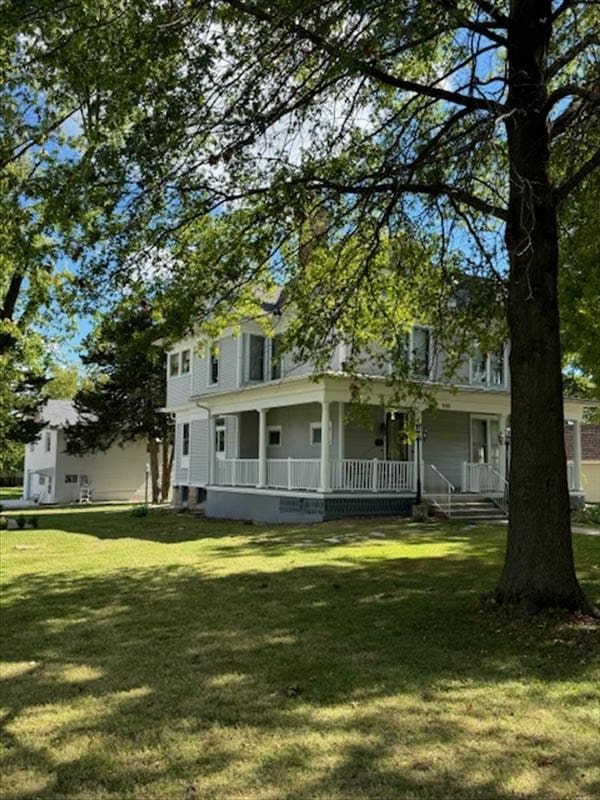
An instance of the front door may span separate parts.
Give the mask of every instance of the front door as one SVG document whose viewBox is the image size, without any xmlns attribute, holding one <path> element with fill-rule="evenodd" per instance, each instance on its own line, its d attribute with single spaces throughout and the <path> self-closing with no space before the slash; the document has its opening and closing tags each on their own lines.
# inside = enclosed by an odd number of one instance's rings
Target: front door
<svg viewBox="0 0 600 800">
<path fill-rule="evenodd" d="M 406 414 L 396 413 L 392 414 L 388 412 L 386 416 L 386 460 L 399 461 L 409 461 L 409 447 L 406 436 L 405 428 L 406 418 Z"/>
</svg>

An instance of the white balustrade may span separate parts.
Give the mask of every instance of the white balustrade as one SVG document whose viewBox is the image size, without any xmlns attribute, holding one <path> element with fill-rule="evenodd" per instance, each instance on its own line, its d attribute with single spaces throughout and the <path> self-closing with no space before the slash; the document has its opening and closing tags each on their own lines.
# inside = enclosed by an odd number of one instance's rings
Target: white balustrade
<svg viewBox="0 0 600 800">
<path fill-rule="evenodd" d="M 497 471 L 493 465 L 486 463 L 473 463 L 465 462 L 463 466 L 464 481 L 465 485 L 464 487 L 465 491 L 469 492 L 491 494 L 504 494 L 505 488 L 507 482 L 501 474 Z"/>
<path fill-rule="evenodd" d="M 359 492 L 411 492 L 413 488 L 415 466 L 413 462 L 385 461 L 374 459 L 344 459 L 332 461 L 330 474 L 331 488 L 336 491 Z M 321 459 L 267 459 L 266 480 L 266 487 L 277 489 L 319 491 L 321 484 Z M 216 459 L 215 480 L 216 485 L 257 487 L 259 478 L 259 459 Z"/>
</svg>

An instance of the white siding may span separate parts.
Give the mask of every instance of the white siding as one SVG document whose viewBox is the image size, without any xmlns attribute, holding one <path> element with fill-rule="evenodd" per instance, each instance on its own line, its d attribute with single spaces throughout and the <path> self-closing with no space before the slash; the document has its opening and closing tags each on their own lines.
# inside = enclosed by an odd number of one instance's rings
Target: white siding
<svg viewBox="0 0 600 800">
<path fill-rule="evenodd" d="M 461 488 L 462 478 L 462 463 L 469 460 L 470 417 L 468 413 L 448 411 L 433 411 L 423 413 L 423 425 L 427 432 L 427 438 L 423 445 L 423 455 L 425 463 L 434 465 L 453 483 L 456 488 Z"/>
<path fill-rule="evenodd" d="M 189 374 L 181 376 L 167 379 L 167 397 L 166 404 L 167 408 L 175 408 L 186 404 L 189 400 L 191 392 L 191 378 Z"/>
<path fill-rule="evenodd" d="M 99 451 L 79 456 L 68 455 L 65 451 L 65 434 L 60 430 L 59 435 L 57 463 L 55 481 L 55 502 L 65 502 L 77 500 L 79 496 L 79 483 L 82 475 L 86 475 L 93 492 L 92 499 L 96 501 L 103 500 L 140 501 L 144 500 L 147 456 L 145 440 L 125 443 L 121 446 L 116 443 L 105 452 Z M 78 484 L 65 483 L 65 475 L 78 475 Z"/>
<path fill-rule="evenodd" d="M 189 470 L 189 484 L 201 486 L 208 484 L 209 474 L 209 424 L 208 419 L 196 419 L 191 421 L 190 463 Z"/>
</svg>

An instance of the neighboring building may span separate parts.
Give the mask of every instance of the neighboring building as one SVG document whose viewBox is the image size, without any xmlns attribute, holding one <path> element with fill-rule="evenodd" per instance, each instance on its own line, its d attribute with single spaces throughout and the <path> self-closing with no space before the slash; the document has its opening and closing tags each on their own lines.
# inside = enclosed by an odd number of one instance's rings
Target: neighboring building
<svg viewBox="0 0 600 800">
<path fill-rule="evenodd" d="M 600 503 L 600 424 L 582 424 L 579 446 L 579 452 L 577 451 L 578 443 L 574 426 L 567 423 L 565 430 L 565 441 L 570 473 L 575 469 L 575 463 L 578 459 L 581 464 L 581 484 L 587 503 Z"/>
<path fill-rule="evenodd" d="M 77 413 L 72 403 L 68 401 L 49 400 L 41 411 L 45 424 L 37 440 L 25 446 L 23 499 L 36 499 L 40 504 L 74 502 L 80 499 L 81 487 L 90 487 L 92 501 L 143 501 L 145 490 L 146 445 L 143 441 L 126 443 L 122 446 L 114 445 L 105 452 L 98 451 L 79 456 L 68 455 L 65 451 L 65 428 L 76 421 Z"/>
<path fill-rule="evenodd" d="M 275 521 L 307 521 L 359 514 L 408 513 L 415 500 L 419 475 L 424 495 L 446 513 L 462 492 L 489 497 L 502 508 L 506 492 L 507 436 L 510 406 L 507 348 L 497 353 L 480 353 L 466 359 L 452 387 L 441 382 L 443 358 L 425 327 L 412 329 L 408 351 L 414 374 L 427 381 L 438 401 L 437 411 L 423 411 L 421 423 L 427 435 L 418 448 L 401 437 L 409 409 L 387 410 L 373 403 L 366 422 L 359 423 L 347 418 L 347 405 L 351 399 L 352 378 L 344 371 L 345 345 L 337 345 L 325 375 L 316 382 L 311 376 L 312 366 L 278 354 L 277 337 L 267 339 L 257 324 L 248 320 L 237 337 L 228 332 L 201 358 L 192 337 L 181 341 L 167 353 L 167 411 L 176 417 L 176 436 L 173 480 L 176 503 L 205 502 L 208 516 Z M 565 401 L 565 416 L 574 422 L 575 437 L 580 435 L 583 401 Z M 392 396 L 380 367 L 373 363 L 363 369 L 380 382 L 372 396 Z M 279 309 L 272 305 L 276 332 L 286 324 Z M 572 489 L 580 489 L 581 464 L 575 461 Z"/>
</svg>

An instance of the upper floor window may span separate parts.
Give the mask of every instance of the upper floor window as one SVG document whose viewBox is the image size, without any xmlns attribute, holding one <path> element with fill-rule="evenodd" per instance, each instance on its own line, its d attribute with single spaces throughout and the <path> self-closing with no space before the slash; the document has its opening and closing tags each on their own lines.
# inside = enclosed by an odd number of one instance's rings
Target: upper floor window
<svg viewBox="0 0 600 800">
<path fill-rule="evenodd" d="M 405 363 L 411 376 L 425 378 L 429 377 L 431 366 L 430 350 L 431 342 L 430 332 L 427 328 L 419 327 L 414 327 L 411 331 L 400 338 L 398 342 L 395 354 L 396 359 Z"/>
<path fill-rule="evenodd" d="M 170 378 L 176 377 L 180 375 L 190 374 L 191 365 L 191 351 L 189 349 L 170 354 L 168 361 L 168 373 Z"/>
<path fill-rule="evenodd" d="M 190 372 L 191 356 L 190 350 L 188 349 L 181 352 L 181 375 L 187 374 Z"/>
<path fill-rule="evenodd" d="M 419 327 L 415 327 L 411 333 L 410 352 L 410 357 L 411 373 L 423 377 L 428 377 L 430 370 L 430 333 L 428 329 Z"/>
<path fill-rule="evenodd" d="M 183 423 L 182 428 L 182 456 L 189 456 L 190 450 L 190 423 Z"/>
<path fill-rule="evenodd" d="M 473 384 L 483 386 L 505 386 L 505 358 L 504 347 L 500 347 L 497 351 L 489 353 L 483 353 L 480 351 L 475 351 L 471 357 L 470 382 Z"/>
<path fill-rule="evenodd" d="M 169 377 L 175 377 L 180 374 L 179 357 L 179 353 L 172 353 L 169 357 Z"/>
<path fill-rule="evenodd" d="M 265 378 L 265 337 L 258 335 L 251 334 L 249 337 L 248 358 L 248 377 L 249 381 L 262 382 Z"/>
<path fill-rule="evenodd" d="M 282 374 L 282 363 L 281 340 L 281 335 L 275 335 L 271 340 L 270 376 L 271 380 L 277 380 L 281 378 Z"/>
<path fill-rule="evenodd" d="M 45 435 L 45 451 L 50 453 L 51 449 L 51 435 L 48 431 Z"/>
<path fill-rule="evenodd" d="M 211 350 L 209 357 L 209 370 L 208 379 L 209 385 L 217 384 L 219 381 L 219 355 L 217 351 Z"/>
</svg>

